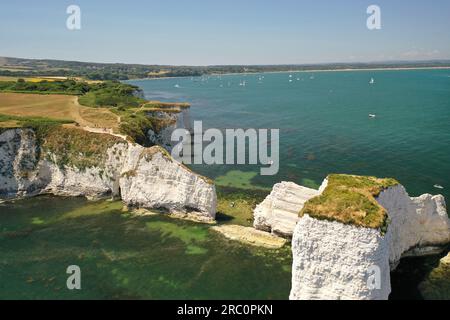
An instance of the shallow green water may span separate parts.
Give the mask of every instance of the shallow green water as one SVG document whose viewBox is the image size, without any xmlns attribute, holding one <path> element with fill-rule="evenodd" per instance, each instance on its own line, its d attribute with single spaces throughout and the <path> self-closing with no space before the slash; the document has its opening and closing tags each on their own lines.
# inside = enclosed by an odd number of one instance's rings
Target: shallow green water
<svg viewBox="0 0 450 320">
<path fill-rule="evenodd" d="M 292 73 L 292 79 L 287 73 L 256 75 L 235 75 L 210 77 L 204 81 L 191 78 L 132 81 L 144 89 L 147 98 L 169 101 L 186 101 L 191 103 L 192 120 L 203 120 L 203 128 L 280 128 L 280 173 L 272 177 L 260 177 L 257 168 L 250 166 L 194 166 L 194 169 L 213 178 L 219 178 L 219 183 L 226 185 L 270 187 L 275 183 L 285 179 L 313 187 L 319 185 L 325 176 L 331 173 L 348 173 L 386 177 L 394 177 L 404 184 L 411 195 L 426 193 L 442 193 L 450 199 L 450 70 L 410 70 L 406 71 L 368 71 L 346 72 Z M 249 172 L 242 176 L 231 172 L 237 170 Z M 376 119 L 370 119 L 368 114 L 377 114 Z M 372 76 L 376 82 L 372 85 L 368 84 Z M 435 184 L 443 186 L 444 190 L 434 188 Z M 238 86 L 245 79 L 247 86 Z"/>
<path fill-rule="evenodd" d="M 137 217 L 121 211 L 123 205 L 119 202 L 102 201 L 94 203 L 78 198 L 39 197 L 7 204 L 0 204 L 0 299 L 287 299 L 289 294 L 292 262 L 289 246 L 279 250 L 256 248 L 227 240 L 206 226 L 161 216 Z M 392 299 L 422 299 L 419 285 L 438 264 L 440 257 L 404 259 L 392 276 Z M 78 265 L 81 269 L 81 291 L 69 291 L 66 286 L 66 268 L 70 265 Z M 449 279 L 440 279 L 445 282 L 448 286 Z M 231 219 L 223 223 L 235 223 Z"/>
<path fill-rule="evenodd" d="M 122 206 L 120 202 L 99 202 L 91 203 L 79 198 L 38 197 L 9 204 L 0 204 L 0 299 L 33 299 L 42 298 L 65 299 L 267 299 L 287 299 L 289 294 L 291 259 L 289 249 L 276 250 L 258 249 L 227 240 L 206 226 L 159 216 L 149 217 L 137 217 L 121 212 Z M 78 265 L 81 269 L 82 278 L 80 291 L 69 291 L 66 287 L 66 268 L 70 265 Z"/>
<path fill-rule="evenodd" d="M 148 98 L 192 102 L 192 119 L 204 121 L 204 127 L 231 128 L 281 128 L 280 174 L 273 177 L 262 177 L 257 174 L 258 168 L 245 166 L 195 166 L 196 170 L 216 179 L 218 184 L 246 189 L 257 187 L 269 190 L 275 181 L 290 180 L 315 188 L 329 172 L 340 172 L 395 177 L 401 181 L 412 195 L 428 192 L 450 196 L 450 70 L 429 71 L 393 71 L 316 73 L 313 80 L 308 73 L 293 74 L 293 82 L 289 82 L 288 74 L 267 74 L 259 84 L 258 75 L 213 77 L 204 82 L 189 78 L 133 82 L 144 88 Z M 29 299 L 44 298 L 67 299 L 95 298 L 182 299 L 287 299 L 289 294 L 291 260 L 289 248 L 278 251 L 254 248 L 226 240 L 206 226 L 161 217 L 135 217 L 121 212 L 121 202 L 90 203 L 82 199 L 40 197 L 8 204 L 0 204 L 0 299 L 23 298 Z M 421 298 L 417 286 L 437 263 L 437 257 L 403 261 L 393 278 L 393 298 Z M 82 272 L 82 290 L 75 292 L 66 290 L 66 268 L 70 265 L 80 265 Z M 368 113 L 377 113 L 377 119 L 368 119 Z M 376 85 L 367 85 L 371 77 L 375 77 Z M 433 184 L 441 184 L 445 190 L 434 189 Z M 245 78 L 247 86 L 238 86 Z"/>
<path fill-rule="evenodd" d="M 442 194 L 450 200 L 450 70 L 407 70 L 403 71 L 374 71 L 266 74 L 214 76 L 201 79 L 195 78 L 148 80 L 131 82 L 144 89 L 147 98 L 166 101 L 186 101 L 192 104 L 191 112 L 192 120 L 203 120 L 203 128 L 280 128 L 280 172 L 274 177 L 263 177 L 258 174 L 260 168 L 253 166 L 192 166 L 195 170 L 215 179 L 218 185 L 233 186 L 245 189 L 256 188 L 270 189 L 274 183 L 286 180 L 317 188 L 328 173 L 345 173 L 397 178 L 406 188 L 412 197 L 425 193 Z M 418 286 L 438 263 L 439 257 L 404 259 L 392 277 L 393 299 L 422 299 Z M 375 79 L 375 84 L 369 85 L 370 78 Z M 375 119 L 369 118 L 369 114 L 377 114 Z M 246 87 L 238 84 L 246 80 Z M 440 190 L 435 184 L 445 188 Z"/>
</svg>

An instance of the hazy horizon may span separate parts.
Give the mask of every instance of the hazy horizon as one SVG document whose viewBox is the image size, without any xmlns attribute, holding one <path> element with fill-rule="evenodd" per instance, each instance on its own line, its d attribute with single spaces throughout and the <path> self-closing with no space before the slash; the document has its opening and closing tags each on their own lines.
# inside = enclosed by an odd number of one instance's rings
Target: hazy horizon
<svg viewBox="0 0 450 320">
<path fill-rule="evenodd" d="M 240 2 L 236 0 L 214 1 L 200 0 L 188 3 L 174 0 L 130 1 L 125 3 L 79 0 L 64 1 L 46 0 L 35 3 L 19 0 L 12 3 L 0 3 L 0 28 L 8 31 L 0 33 L 0 56 L 105 63 L 188 66 L 235 65 L 292 65 L 413 61 L 450 60 L 450 1 L 438 0 L 431 2 L 423 0 L 398 1 L 378 0 L 349 0 L 342 2 L 323 0 L 314 2 L 291 0 L 278 1 L 272 0 Z M 69 30 L 65 24 L 69 16 L 66 12 L 68 5 L 77 4 L 81 10 L 81 30 Z M 369 15 L 366 8 L 375 4 L 381 8 L 381 30 L 369 30 L 366 23 Z"/>
<path fill-rule="evenodd" d="M 293 64 L 286 63 L 268 64 L 222 64 L 200 65 L 174 64 L 158 64 L 146 63 L 124 62 L 116 62 L 94 61 L 69 60 L 54 58 L 33 58 L 29 57 L 9 56 L 0 56 L 0 58 L 16 59 L 31 60 L 47 60 L 71 62 L 81 63 L 104 64 L 116 64 L 131 65 L 154 66 L 162 66 L 185 67 L 205 67 L 236 66 L 250 67 L 255 66 L 307 66 L 336 65 L 345 64 L 352 65 L 365 64 L 369 65 L 374 64 L 388 64 L 428 63 L 434 62 L 443 63 L 449 63 L 450 59 L 435 59 L 413 60 L 396 60 L 364 61 L 332 62 L 303 63 Z"/>
</svg>

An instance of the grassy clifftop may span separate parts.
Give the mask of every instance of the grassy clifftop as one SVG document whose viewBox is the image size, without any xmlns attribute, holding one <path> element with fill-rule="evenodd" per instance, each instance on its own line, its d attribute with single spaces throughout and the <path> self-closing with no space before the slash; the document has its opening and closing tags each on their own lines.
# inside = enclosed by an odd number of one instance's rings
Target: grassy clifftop
<svg viewBox="0 0 450 320">
<path fill-rule="evenodd" d="M 64 127 L 60 126 L 55 126 L 46 133 L 41 146 L 44 154 L 51 152 L 56 158 L 56 163 L 60 166 L 69 165 L 74 166 L 80 169 L 96 166 L 102 167 L 102 164 L 106 161 L 107 151 L 109 148 L 118 143 L 126 143 L 121 138 L 106 134 L 101 134 L 88 132 L 81 129 Z"/>
<path fill-rule="evenodd" d="M 90 83 L 83 81 L 77 81 L 73 79 L 57 80 L 50 81 L 44 80 L 37 82 L 27 81 L 24 79 L 19 79 L 16 81 L 0 81 L 0 91 L 5 92 L 44 94 L 56 94 L 80 96 L 79 102 L 85 106 L 94 107 L 136 107 L 146 101 L 136 96 L 141 93 L 139 88 L 135 86 L 115 81 L 109 81 L 94 83 Z"/>
<path fill-rule="evenodd" d="M 75 167 L 81 170 L 91 167 L 98 167 L 103 168 L 106 162 L 108 155 L 108 149 L 120 143 L 128 143 L 122 138 L 107 134 L 89 132 L 77 127 L 65 126 L 63 122 L 59 122 L 43 118 L 26 118 L 28 119 L 17 118 L 18 125 L 9 127 L 0 127 L 0 134 L 8 130 L 21 128 L 24 129 L 32 129 L 36 138 L 37 158 L 34 160 L 46 159 L 54 163 L 60 167 L 68 166 Z M 121 150 L 115 150 L 113 155 L 120 156 Z M 5 116 L 0 115 L 0 120 Z"/>
<path fill-rule="evenodd" d="M 112 129 L 116 133 L 127 135 L 135 142 L 147 147 L 154 143 L 148 139 L 147 133 L 150 129 L 157 133 L 175 123 L 174 116 L 191 106 L 186 103 L 168 103 L 157 101 L 148 101 L 143 98 L 142 90 L 136 86 L 115 81 L 94 82 L 78 81 L 74 79 L 59 79 L 35 81 L 27 81 L 22 78 L 15 81 L 0 81 L 0 127 L 6 128 L 11 127 L 25 127 L 22 120 L 26 118 L 46 118 L 52 120 L 74 122 L 83 127 Z"/>
<path fill-rule="evenodd" d="M 384 190 L 388 188 L 400 184 L 396 180 L 388 178 L 384 179 L 373 177 L 331 174 L 328 178 L 328 186 L 321 195 L 310 200 L 306 204 L 300 213 L 300 217 L 306 214 L 314 218 L 325 220 L 336 221 L 348 224 L 376 229 L 380 229 L 384 232 L 388 222 L 388 218 L 386 210 L 378 204 L 375 198 Z"/>
</svg>

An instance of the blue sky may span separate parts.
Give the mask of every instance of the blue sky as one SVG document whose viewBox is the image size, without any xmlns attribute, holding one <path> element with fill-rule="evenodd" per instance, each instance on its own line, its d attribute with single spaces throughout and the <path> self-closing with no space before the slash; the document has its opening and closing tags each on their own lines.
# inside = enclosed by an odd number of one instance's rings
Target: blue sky
<svg viewBox="0 0 450 320">
<path fill-rule="evenodd" d="M 446 0 L 267 0 L 141 0 L 115 1 L 93 0 L 52 0 L 28 1 L 16 0 L 0 2 L 0 56 L 61 59 L 81 61 L 189 65 L 234 64 L 290 64 L 368 61 L 450 59 L 450 1 Z M 66 27 L 66 7 L 72 4 L 80 5 L 82 29 L 78 31 L 69 31 Z M 366 28 L 367 13 L 366 8 L 372 4 L 380 5 L 382 15 L 382 30 L 371 31 Z"/>
</svg>

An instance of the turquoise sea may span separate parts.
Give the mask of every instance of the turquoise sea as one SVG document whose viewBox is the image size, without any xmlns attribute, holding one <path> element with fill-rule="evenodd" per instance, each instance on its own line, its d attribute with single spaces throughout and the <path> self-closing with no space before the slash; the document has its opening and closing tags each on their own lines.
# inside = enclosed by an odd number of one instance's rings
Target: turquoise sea
<svg viewBox="0 0 450 320">
<path fill-rule="evenodd" d="M 191 112 L 192 120 L 203 120 L 203 128 L 280 128 L 280 170 L 278 175 L 271 177 L 260 177 L 258 168 L 247 166 L 194 166 L 195 170 L 213 178 L 220 184 L 248 187 L 270 188 L 276 182 L 287 180 L 310 186 L 318 186 L 328 173 L 346 173 L 398 178 L 412 196 L 428 193 L 442 193 L 450 200 L 450 70 L 394 70 L 387 71 L 320 72 L 312 73 L 280 73 L 214 76 L 200 78 L 189 78 L 131 81 L 143 89 L 147 99 L 170 101 L 185 101 L 192 104 Z M 375 114 L 377 118 L 370 118 L 368 114 Z M 371 77 L 375 83 L 370 84 Z M 434 187 L 441 185 L 444 189 Z"/>
<path fill-rule="evenodd" d="M 259 168 L 254 166 L 194 166 L 195 170 L 216 179 L 217 184 L 247 189 L 260 188 L 268 191 L 275 182 L 288 180 L 314 187 L 329 173 L 336 172 L 395 177 L 403 183 L 412 195 L 441 192 L 450 199 L 450 70 L 427 71 L 377 71 L 301 73 L 262 74 L 132 81 L 145 90 L 146 98 L 170 101 L 186 101 L 192 104 L 192 120 L 202 120 L 205 128 L 280 128 L 280 173 L 272 177 L 259 177 Z M 123 212 L 121 202 L 100 201 L 92 202 L 77 198 L 44 197 L 0 204 L 0 299 L 284 299 L 289 297 L 292 259 L 289 246 L 279 250 L 256 248 L 227 240 L 207 226 L 160 216 L 142 217 Z M 404 259 L 392 277 L 392 299 L 423 298 L 418 286 L 438 264 L 440 256 Z M 70 265 L 79 265 L 82 274 L 81 291 L 69 291 L 66 287 L 66 268 Z M 437 287 L 427 286 L 433 293 L 444 287 L 450 288 L 450 275 L 445 274 L 432 281 Z M 230 217 L 218 223 L 237 223 Z M 448 290 L 439 296 L 450 299 Z M 376 118 L 370 119 L 368 114 L 377 114 Z M 437 189 L 433 185 L 441 185 L 445 189 Z M 375 84 L 368 84 L 373 77 Z"/>
</svg>

